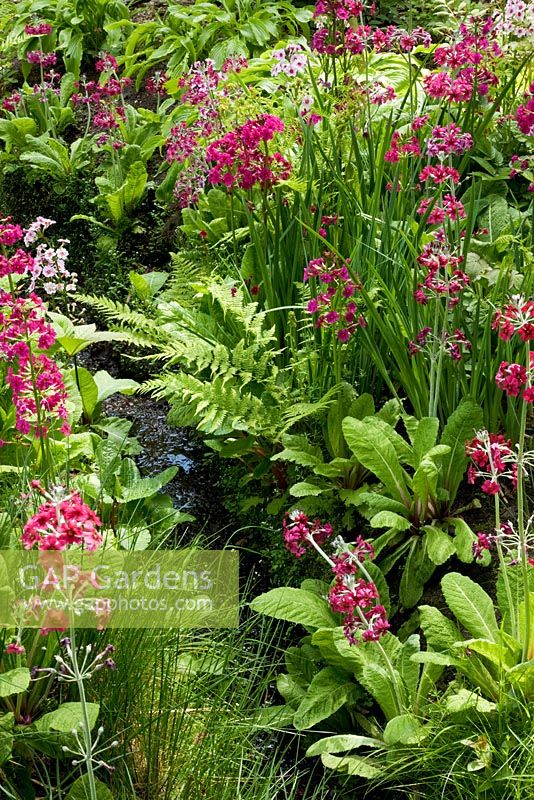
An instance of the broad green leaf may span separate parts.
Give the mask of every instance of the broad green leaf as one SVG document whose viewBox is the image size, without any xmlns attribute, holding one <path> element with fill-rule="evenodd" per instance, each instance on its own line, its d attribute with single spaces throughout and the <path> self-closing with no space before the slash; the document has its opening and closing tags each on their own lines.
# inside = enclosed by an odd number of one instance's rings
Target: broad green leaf
<svg viewBox="0 0 534 800">
<path fill-rule="evenodd" d="M 473 691 L 466 689 L 461 689 L 456 693 L 447 697 L 445 702 L 445 706 L 447 713 L 453 714 L 476 710 L 477 713 L 486 714 L 494 712 L 498 709 L 496 704 L 488 701 Z"/>
<path fill-rule="evenodd" d="M 406 686 L 410 698 L 414 698 L 416 694 L 419 683 L 420 673 L 420 667 L 411 657 L 420 651 L 420 638 L 418 634 L 411 634 L 403 644 L 398 658 L 396 666 Z"/>
<path fill-rule="evenodd" d="M 439 469 L 433 460 L 428 458 L 423 458 L 420 462 L 412 478 L 411 484 L 414 497 L 413 496 L 412 506 L 421 510 L 418 514 L 419 518 L 425 519 L 429 501 L 433 501 L 434 506 L 437 492 Z"/>
<path fill-rule="evenodd" d="M 152 272 L 140 274 L 134 271 L 130 271 L 129 276 L 130 282 L 136 293 L 141 300 L 147 300 L 153 297 L 163 286 L 169 278 L 169 273 L 165 272 Z"/>
<path fill-rule="evenodd" d="M 300 585 L 301 589 L 311 592 L 316 595 L 323 599 L 327 596 L 330 589 L 330 584 L 325 581 L 319 579 L 315 579 L 307 578 L 302 581 Z"/>
<path fill-rule="evenodd" d="M 512 668 L 507 674 L 508 681 L 519 688 L 523 694 L 526 700 L 532 700 L 534 693 L 534 660 L 529 660 L 531 661 L 524 662 Z"/>
<path fill-rule="evenodd" d="M 255 715 L 251 721 L 252 726 L 263 729 L 279 730 L 292 725 L 293 718 L 295 710 L 289 706 L 285 705 L 272 706 L 258 709 Z"/>
<path fill-rule="evenodd" d="M 412 541 L 404 569 L 402 574 L 399 592 L 399 598 L 402 604 L 406 608 L 412 608 L 420 600 L 425 585 L 435 570 L 435 566 L 426 553 L 426 543 L 425 538 L 414 537 Z"/>
<path fill-rule="evenodd" d="M 447 652 L 451 650 L 457 642 L 463 641 L 454 622 L 445 616 L 440 610 L 433 606 L 421 605 L 419 609 L 420 624 L 424 634 L 427 646 L 439 652 Z"/>
<path fill-rule="evenodd" d="M 366 747 L 382 749 L 385 743 L 377 739 L 371 738 L 366 736 L 350 734 L 342 734 L 328 737 L 321 739 L 310 746 L 306 752 L 306 756 L 316 756 L 325 753 L 337 753 L 344 752 L 356 749 L 360 747 Z"/>
<path fill-rule="evenodd" d="M 76 780 L 65 797 L 65 800 L 92 800 L 92 795 L 90 787 L 88 775 L 83 775 Z M 96 800 L 114 800 L 114 796 L 108 787 L 99 780 L 95 778 Z"/>
<path fill-rule="evenodd" d="M 465 576 L 454 572 L 444 576 L 441 583 L 443 593 L 448 606 L 462 626 L 475 638 L 481 638 L 496 642 L 498 635 L 498 628 L 493 603 L 491 599 L 481 586 Z"/>
<path fill-rule="evenodd" d="M 77 702 L 66 702 L 61 705 L 55 710 L 44 715 L 38 719 L 35 723 L 37 730 L 41 732 L 56 731 L 63 733 L 69 733 L 74 729 L 80 729 L 81 724 L 83 724 L 83 713 L 82 704 Z M 98 718 L 100 706 L 96 703 L 86 703 L 87 712 L 91 729 L 95 726 Z"/>
<path fill-rule="evenodd" d="M 75 381 L 81 398 L 84 416 L 84 419 L 91 420 L 98 403 L 98 388 L 94 378 L 88 370 L 82 367 L 78 367 L 77 370 L 71 370 L 71 376 Z"/>
<path fill-rule="evenodd" d="M 400 434 L 395 431 L 394 426 L 381 419 L 377 416 L 371 416 L 363 420 L 363 422 L 372 426 L 374 431 L 381 434 L 384 437 L 388 439 L 394 448 L 400 463 L 412 465 L 413 459 L 413 453 L 412 448 Z"/>
<path fill-rule="evenodd" d="M 127 488 L 123 488 L 121 499 L 124 502 L 132 502 L 130 501 L 145 499 L 157 493 L 176 476 L 179 467 L 169 467 L 158 475 L 150 478 L 143 478 L 136 480 L 134 484 Z"/>
<path fill-rule="evenodd" d="M 333 667 L 326 667 L 317 674 L 313 679 L 295 714 L 293 722 L 294 726 L 297 730 L 305 730 L 328 718 L 344 705 L 354 701 L 358 695 L 358 686 L 349 679 L 347 673 L 339 671 Z"/>
<path fill-rule="evenodd" d="M 427 734 L 425 730 L 417 718 L 411 714 L 402 714 L 392 719 L 388 722 L 384 731 L 384 741 L 388 746 L 403 745 L 416 745 L 421 743 L 426 738 Z"/>
<path fill-rule="evenodd" d="M 283 673 L 278 676 L 276 682 L 277 689 L 288 705 L 292 707 L 294 711 L 298 706 L 306 693 L 305 688 L 294 680 L 292 676 Z"/>
<path fill-rule="evenodd" d="M 495 642 L 482 639 L 470 639 L 461 644 L 456 645 L 457 648 L 463 646 L 470 652 L 474 652 L 485 657 L 489 661 L 500 671 L 510 669 L 516 666 L 521 657 L 521 644 L 503 632 L 499 632 L 499 641 Z"/>
<path fill-rule="evenodd" d="M 139 386 L 138 382 L 132 379 L 120 379 L 114 378 L 105 370 L 100 370 L 93 374 L 94 381 L 98 389 L 98 403 L 103 402 L 115 393 L 119 393 L 127 395 L 134 393 Z"/>
<path fill-rule="evenodd" d="M 321 450 L 318 446 L 310 444 L 306 436 L 300 435 L 290 435 L 286 434 L 282 439 L 282 444 L 285 446 L 283 451 L 272 456 L 271 461 L 281 460 L 295 463 L 301 466 L 313 467 L 323 462 Z"/>
<path fill-rule="evenodd" d="M 353 497 L 350 504 L 356 505 L 364 516 L 369 519 L 375 514 L 381 511 L 388 511 L 396 513 L 402 516 L 406 516 L 407 508 L 403 503 L 383 495 L 378 492 L 360 491 Z"/>
<path fill-rule="evenodd" d="M 398 400 L 393 398 L 384 403 L 380 409 L 376 413 L 377 418 L 393 427 L 396 425 L 400 418 L 402 413 L 402 406 Z"/>
<path fill-rule="evenodd" d="M 412 654 L 412 659 L 415 663 L 429 665 L 427 664 L 442 666 L 449 666 L 457 664 L 459 661 L 447 653 L 428 651 L 423 651 Z"/>
<path fill-rule="evenodd" d="M 406 694 L 400 674 L 397 670 L 393 670 L 393 677 L 386 668 L 378 664 L 374 663 L 364 667 L 362 673 L 357 679 L 372 696 L 380 707 L 387 720 L 389 720 L 401 713 L 406 701 Z"/>
<path fill-rule="evenodd" d="M 338 757 L 330 754 L 322 754 L 321 760 L 325 767 L 339 771 L 349 775 L 362 777 L 370 779 L 379 777 L 382 773 L 382 769 L 378 762 L 368 758 L 353 756 Z"/>
<path fill-rule="evenodd" d="M 365 662 L 365 656 L 362 648 L 350 646 L 343 634 L 342 628 L 337 628 L 330 627 L 326 628 L 321 628 L 313 633 L 312 638 L 312 643 L 319 648 L 323 660 L 328 664 L 353 673 L 358 675 L 361 671 Z M 344 642 L 347 646 L 343 647 Z"/>
<path fill-rule="evenodd" d="M 25 667 L 18 667 L 6 672 L 0 673 L 0 697 L 4 698 L 16 694 L 20 694 L 28 689 L 30 682 L 30 671 Z"/>
<path fill-rule="evenodd" d="M 409 494 L 406 482 L 406 474 L 402 468 L 394 448 L 390 441 L 383 434 L 380 426 L 373 424 L 372 419 L 364 422 L 348 416 L 343 421 L 343 430 L 346 441 L 357 459 L 381 481 L 393 497 L 408 506 L 409 501 Z"/>
<path fill-rule="evenodd" d="M 303 481 L 290 486 L 290 494 L 294 497 L 298 498 L 312 496 L 318 496 L 328 489 L 326 486 L 320 486 L 307 481 Z"/>
<path fill-rule="evenodd" d="M 374 515 L 370 521 L 371 528 L 388 528 L 393 530 L 402 531 L 410 529 L 412 523 L 406 517 L 394 512 L 386 510 L 383 510 Z"/>
<path fill-rule="evenodd" d="M 449 418 L 442 435 L 440 443 L 450 447 L 450 453 L 444 456 L 442 462 L 442 484 L 449 493 L 449 504 L 452 505 L 467 466 L 467 458 L 465 454 L 465 444 L 482 425 L 482 412 L 479 406 L 470 400 L 462 402 Z"/>
<path fill-rule="evenodd" d="M 308 591 L 291 587 L 274 588 L 266 593 L 256 598 L 250 603 L 250 607 L 258 613 L 295 623 L 301 624 L 307 628 L 336 627 L 338 623 L 336 617 L 330 609 L 327 601 Z"/>
<path fill-rule="evenodd" d="M 14 719 L 14 714 L 10 712 L 0 716 L 0 766 L 11 757 L 14 739 L 13 735 Z"/>
<path fill-rule="evenodd" d="M 327 463 L 321 463 L 313 467 L 313 470 L 316 475 L 335 479 L 339 478 L 344 479 L 352 469 L 356 467 L 356 463 L 354 459 L 336 458 Z"/>
<path fill-rule="evenodd" d="M 476 540 L 476 536 L 463 518 L 455 517 L 445 519 L 445 523 L 453 527 L 455 533 L 454 538 L 454 543 L 457 555 L 460 560 L 465 563 L 471 563 L 473 560 L 473 544 Z"/>
<path fill-rule="evenodd" d="M 435 565 L 440 565 L 446 562 L 456 551 L 455 542 L 447 533 L 437 526 L 425 526 L 425 532 L 427 552 L 430 559 Z"/>
<path fill-rule="evenodd" d="M 308 686 L 313 679 L 316 672 L 316 662 L 310 658 L 302 647 L 289 647 L 285 653 L 285 662 L 287 671 L 296 683 L 304 687 Z"/>
<path fill-rule="evenodd" d="M 368 395 L 363 395 L 357 399 L 355 390 L 350 384 L 341 383 L 336 400 L 330 406 L 327 413 L 325 442 L 331 458 L 344 458 L 349 455 L 342 431 L 342 420 L 349 414 L 361 419 L 368 414 L 372 414 L 374 410 L 374 404 L 372 398 Z"/>
<path fill-rule="evenodd" d="M 439 427 L 439 420 L 434 417 L 424 417 L 419 421 L 413 439 L 413 465 L 416 470 L 422 459 L 426 457 L 429 450 L 435 446 Z"/>
</svg>

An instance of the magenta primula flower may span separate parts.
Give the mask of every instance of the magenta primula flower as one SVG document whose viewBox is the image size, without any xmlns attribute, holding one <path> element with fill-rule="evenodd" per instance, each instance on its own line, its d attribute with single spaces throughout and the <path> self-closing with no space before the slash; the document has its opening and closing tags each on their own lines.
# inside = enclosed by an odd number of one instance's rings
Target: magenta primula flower
<svg viewBox="0 0 534 800">
<path fill-rule="evenodd" d="M 502 434 L 494 434 L 483 430 L 476 433 L 475 437 L 465 444 L 465 452 L 472 462 L 469 466 L 467 475 L 468 483 L 474 484 L 478 478 L 484 480 L 480 488 L 485 494 L 492 495 L 500 494 L 502 490 L 501 483 L 503 479 L 511 482 L 514 489 L 517 485 L 517 452 L 513 449 L 511 440 L 506 439 Z"/>
<path fill-rule="evenodd" d="M 502 310 L 496 310 L 492 324 L 493 330 L 497 330 L 499 337 L 505 341 L 509 341 L 515 333 L 524 342 L 534 340 L 534 300 L 528 300 L 519 294 L 511 298 L 511 302 L 506 305 Z"/>
<path fill-rule="evenodd" d="M 211 164 L 208 178 L 212 184 L 224 184 L 229 190 L 237 186 L 248 191 L 258 184 L 262 189 L 273 187 L 278 181 L 289 178 L 292 167 L 288 160 L 278 152 L 269 155 L 266 144 L 274 138 L 275 134 L 284 131 L 284 123 L 278 116 L 264 114 L 253 120 L 249 120 L 243 125 L 208 145 L 206 152 L 206 161 Z"/>
<path fill-rule="evenodd" d="M 42 36 L 50 34 L 52 31 L 52 26 L 48 23 L 42 22 L 40 23 L 35 23 L 26 25 L 24 30 L 26 35 L 31 36 Z"/>
<path fill-rule="evenodd" d="M 308 516 L 301 511 L 295 510 L 286 514 L 282 522 L 284 542 L 287 549 L 298 558 L 304 555 L 310 545 L 310 538 L 311 536 L 318 545 L 322 544 L 333 532 L 332 526 L 328 523 L 323 524 L 319 519 L 310 520 Z"/>
<path fill-rule="evenodd" d="M 23 528 L 22 541 L 23 547 L 28 550 L 36 547 L 40 550 L 63 550 L 72 545 L 79 545 L 90 551 L 96 550 L 102 542 L 102 537 L 99 531 L 102 522 L 93 510 L 85 503 L 77 492 L 66 494 L 62 487 L 57 487 L 50 493 L 44 493 L 47 499 L 28 520 Z"/>
</svg>

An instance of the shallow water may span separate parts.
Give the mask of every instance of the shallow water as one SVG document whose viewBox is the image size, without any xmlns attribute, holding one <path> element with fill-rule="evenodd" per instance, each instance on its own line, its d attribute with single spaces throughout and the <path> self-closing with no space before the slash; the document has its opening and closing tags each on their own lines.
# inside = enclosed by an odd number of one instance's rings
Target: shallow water
<svg viewBox="0 0 534 800">
<path fill-rule="evenodd" d="M 178 509 L 194 515 L 197 520 L 190 526 L 193 530 L 214 533 L 228 523 L 227 513 L 220 500 L 218 489 L 219 468 L 215 457 L 204 446 L 193 429 L 172 427 L 166 422 L 168 404 L 142 395 L 126 396 L 118 394 L 106 400 L 105 409 L 106 415 L 123 417 L 133 421 L 132 434 L 138 438 L 143 451 L 134 459 L 144 476 L 153 476 L 171 466 L 178 466 L 178 472 L 174 479 L 164 488 L 164 492 L 172 497 L 174 506 Z"/>
</svg>

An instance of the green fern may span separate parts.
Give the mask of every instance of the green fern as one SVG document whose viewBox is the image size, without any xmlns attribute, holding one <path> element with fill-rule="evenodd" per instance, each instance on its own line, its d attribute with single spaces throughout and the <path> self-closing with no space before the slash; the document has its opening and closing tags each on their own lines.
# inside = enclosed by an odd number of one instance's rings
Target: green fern
<svg viewBox="0 0 534 800">
<path fill-rule="evenodd" d="M 274 349 L 275 331 L 267 325 L 265 314 L 241 290 L 222 280 L 205 279 L 185 288 L 182 269 L 190 275 L 199 273 L 194 261 L 176 262 L 174 279 L 161 295 L 147 301 L 147 314 L 132 310 L 129 306 L 103 298 L 87 297 L 86 302 L 100 313 L 134 345 L 149 351 L 145 358 L 163 367 L 159 375 L 144 384 L 141 390 L 168 401 L 171 407 L 169 422 L 182 426 L 194 426 L 206 436 L 233 440 L 245 436 L 251 448 L 257 443 L 275 443 L 284 432 L 306 419 L 325 412 L 335 395 L 331 392 L 316 403 L 296 402 L 291 390 L 292 373 L 279 371 L 275 360 L 280 351 Z"/>
</svg>

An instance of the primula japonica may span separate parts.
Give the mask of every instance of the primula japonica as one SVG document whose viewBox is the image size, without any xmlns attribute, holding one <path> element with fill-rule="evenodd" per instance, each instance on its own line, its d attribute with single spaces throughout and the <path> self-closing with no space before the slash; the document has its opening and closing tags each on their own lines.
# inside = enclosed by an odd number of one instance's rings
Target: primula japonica
<svg viewBox="0 0 534 800">
<path fill-rule="evenodd" d="M 328 595 L 329 604 L 333 611 L 343 615 L 343 632 L 350 644 L 379 640 L 390 628 L 385 608 L 380 603 L 379 593 L 375 584 L 371 579 L 365 566 L 365 561 L 374 557 L 373 545 L 359 536 L 353 544 L 346 544 L 340 536 L 334 540 L 335 553 L 331 558 L 322 550 L 322 545 L 334 533 L 330 523 L 323 523 L 318 519 L 310 520 L 306 514 L 298 510 L 286 514 L 283 523 L 283 534 L 286 548 L 297 557 L 301 557 L 309 548 L 315 549 L 329 564 L 335 577 Z"/>
<path fill-rule="evenodd" d="M 517 452 L 513 449 L 511 440 L 507 439 L 501 434 L 494 434 L 484 430 L 478 432 L 466 445 L 466 454 L 472 460 L 467 472 L 468 483 L 473 484 L 479 479 L 484 480 L 480 488 L 485 494 L 494 495 L 502 493 L 502 480 L 507 480 L 514 489 L 517 485 Z"/>
<path fill-rule="evenodd" d="M 270 154 L 266 146 L 277 134 L 284 131 L 284 123 L 279 117 L 269 114 L 263 114 L 230 132 L 208 145 L 206 152 L 206 159 L 211 166 L 208 176 L 210 182 L 214 184 L 223 184 L 229 189 L 237 187 L 248 191 L 255 186 L 265 189 L 273 187 L 278 181 L 287 179 L 291 173 L 291 164 L 280 152 L 276 151 Z"/>
<path fill-rule="evenodd" d="M 102 536 L 99 529 L 103 524 L 94 511 L 85 503 L 77 492 L 68 492 L 62 487 L 55 487 L 47 493 L 44 489 L 40 490 L 45 498 L 45 502 L 41 504 L 34 515 L 28 519 L 24 527 L 21 541 L 24 548 L 28 550 L 35 547 L 40 550 L 64 550 L 73 545 L 81 546 L 88 551 L 93 551 L 99 548 L 102 542 Z"/>
<path fill-rule="evenodd" d="M 0 290 L 0 359 L 7 361 L 6 382 L 11 390 L 16 417 L 15 428 L 22 435 L 32 435 L 42 438 L 47 436 L 51 427 L 58 427 L 62 434 L 69 435 L 66 389 L 58 366 L 46 353 L 55 343 L 56 333 L 46 319 L 46 309 L 43 302 L 33 291 L 38 281 L 44 280 L 43 287 L 50 295 L 62 290 L 75 288 L 75 276 L 66 269 L 65 264 L 68 252 L 63 245 L 57 249 L 39 244 L 35 256 L 18 245 L 23 241 L 26 247 L 34 242 L 54 221 L 40 217 L 26 229 L 6 218 L 0 222 L 0 243 L 2 250 L 0 257 L 0 277 L 8 277 L 10 291 Z M 30 279 L 27 296 L 22 296 L 19 289 Z"/>
<path fill-rule="evenodd" d="M 493 533 L 477 532 L 477 540 L 473 544 L 473 554 L 476 560 L 481 560 L 485 552 L 489 552 L 493 547 L 500 546 L 506 558 L 508 566 L 517 566 L 521 561 L 521 545 L 520 538 L 515 526 L 510 522 L 503 522 Z M 525 543 L 527 559 L 530 566 L 534 566 L 534 532 L 533 528 L 534 518 L 532 517 L 527 521 Z"/>
<path fill-rule="evenodd" d="M 321 257 L 310 261 L 304 271 L 303 278 L 304 283 L 313 279 L 315 288 L 314 295 L 307 303 L 307 312 L 315 316 L 315 327 L 334 330 L 338 340 L 342 343 L 346 343 L 358 327 L 366 327 L 366 322 L 353 298 L 361 287 L 359 283 L 354 281 L 349 271 L 350 261 L 341 259 L 329 251 L 325 251 Z"/>
<path fill-rule="evenodd" d="M 43 22 L 38 23 L 27 24 L 24 30 L 25 34 L 29 36 L 36 36 L 38 37 L 50 34 L 53 29 L 51 24 Z"/>
<path fill-rule="evenodd" d="M 495 312 L 492 324 L 493 329 L 497 331 L 500 338 L 508 342 L 516 335 L 526 348 L 524 363 L 511 363 L 507 361 L 501 362 L 495 377 L 496 385 L 510 397 L 521 397 L 525 403 L 534 403 L 534 353 L 530 349 L 530 342 L 534 340 L 534 303 L 532 299 L 527 300 L 521 296 L 514 296 L 504 308 Z"/>
<path fill-rule="evenodd" d="M 502 51 L 495 37 L 495 26 L 492 18 L 481 19 L 472 16 L 467 22 L 460 25 L 458 35 L 453 42 L 440 45 L 434 50 L 433 57 L 439 70 L 425 77 L 423 83 L 426 94 L 435 99 L 444 99 L 450 103 L 468 102 L 475 97 L 485 97 L 492 87 L 497 87 L 499 80 L 495 72 L 495 64 L 502 55 Z"/>
</svg>

